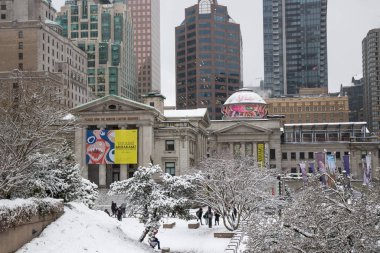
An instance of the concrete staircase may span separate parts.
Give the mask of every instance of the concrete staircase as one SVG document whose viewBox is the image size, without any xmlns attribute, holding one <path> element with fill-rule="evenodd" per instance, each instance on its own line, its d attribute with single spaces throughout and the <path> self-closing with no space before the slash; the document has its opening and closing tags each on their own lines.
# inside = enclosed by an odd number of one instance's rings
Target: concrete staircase
<svg viewBox="0 0 380 253">
<path fill-rule="evenodd" d="M 108 209 L 108 210 L 111 214 L 111 205 L 112 201 L 116 202 L 117 206 L 119 206 L 126 201 L 124 201 L 125 196 L 123 195 L 117 195 L 109 196 L 107 195 L 108 191 L 108 189 L 106 188 L 101 188 L 103 189 L 99 189 L 99 196 L 97 200 L 93 209 L 97 210 L 101 210 Z"/>
</svg>

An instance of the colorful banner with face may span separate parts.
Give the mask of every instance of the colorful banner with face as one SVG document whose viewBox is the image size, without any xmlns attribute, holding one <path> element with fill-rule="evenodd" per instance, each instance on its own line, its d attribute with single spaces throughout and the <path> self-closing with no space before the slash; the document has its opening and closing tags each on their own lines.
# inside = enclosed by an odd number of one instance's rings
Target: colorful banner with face
<svg viewBox="0 0 380 253">
<path fill-rule="evenodd" d="M 137 130 L 87 130 L 86 147 L 86 164 L 137 164 Z"/>
</svg>

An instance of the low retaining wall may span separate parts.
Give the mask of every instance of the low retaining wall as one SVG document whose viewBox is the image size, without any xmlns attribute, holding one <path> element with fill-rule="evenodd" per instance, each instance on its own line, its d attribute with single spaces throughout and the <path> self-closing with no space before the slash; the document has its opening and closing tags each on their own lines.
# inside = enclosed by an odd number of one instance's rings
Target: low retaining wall
<svg viewBox="0 0 380 253">
<path fill-rule="evenodd" d="M 17 250 L 37 236 L 51 223 L 61 216 L 63 213 L 63 211 L 55 214 L 51 214 L 44 216 L 34 216 L 27 222 L 21 224 L 15 227 L 9 229 L 3 232 L 0 232 L 0 253 L 9 253 L 17 251 Z"/>
<path fill-rule="evenodd" d="M 234 235 L 230 241 L 227 247 L 224 252 L 227 253 L 237 253 L 241 242 L 243 238 L 244 234 L 242 231 L 242 229 L 237 229 L 239 230 L 236 230 Z M 247 221 L 242 221 L 240 225 L 242 227 L 246 227 L 247 225 Z"/>
</svg>

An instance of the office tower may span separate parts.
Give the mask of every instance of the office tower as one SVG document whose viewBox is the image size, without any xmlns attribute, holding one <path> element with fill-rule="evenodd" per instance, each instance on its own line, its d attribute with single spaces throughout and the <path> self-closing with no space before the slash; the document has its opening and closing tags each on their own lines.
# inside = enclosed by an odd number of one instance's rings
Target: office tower
<svg viewBox="0 0 380 253">
<path fill-rule="evenodd" d="M 362 62 L 363 72 L 364 94 L 364 116 L 370 130 L 378 134 L 379 134 L 380 130 L 380 70 L 379 72 L 380 66 L 379 54 L 380 52 L 380 28 L 369 31 L 367 35 L 362 42 Z"/>
<path fill-rule="evenodd" d="M 353 77 L 352 78 L 352 85 L 348 86 L 343 86 L 341 85 L 340 95 L 343 96 L 347 96 L 349 101 L 349 121 L 352 122 L 361 122 L 365 121 L 363 113 L 363 98 L 364 92 L 363 83 L 363 79 L 361 75 L 357 75 Z"/>
<path fill-rule="evenodd" d="M 128 11 L 125 3 L 118 1 L 112 4 L 102 4 L 98 1 L 92 0 L 78 0 L 76 1 L 67 1 L 58 14 L 57 21 L 61 24 L 63 35 L 74 41 L 79 48 L 86 52 L 88 57 L 87 62 L 88 86 L 92 94 L 98 97 L 110 94 L 122 96 L 133 100 L 137 100 L 137 91 L 135 75 L 135 63 L 133 51 L 133 39 L 132 20 Z"/>
<path fill-rule="evenodd" d="M 276 96 L 292 94 L 298 94 L 300 88 L 309 88 L 328 87 L 327 50 L 327 0 L 294 0 L 290 1 L 282 0 L 263 0 L 264 36 L 264 88 L 272 90 L 272 95 Z"/>
<path fill-rule="evenodd" d="M 87 55 L 82 51 L 68 39 L 62 36 L 62 28 L 54 21 L 56 10 L 51 7 L 51 1 L 43 0 L 5 0 L 0 3 L 1 14 L 0 25 L 0 65 L 1 79 L 0 84 L 9 85 L 9 84 L 22 82 L 28 85 L 42 85 L 48 81 L 50 84 L 55 85 L 61 94 L 62 98 L 60 103 L 70 108 L 79 105 L 88 101 L 87 82 L 86 68 L 87 64 Z M 16 72 L 18 77 L 13 77 Z"/>
<path fill-rule="evenodd" d="M 199 0 L 197 5 L 185 9 L 185 20 L 175 29 L 176 47 L 176 105 L 178 109 L 208 108 L 211 119 L 222 119 L 221 109 L 224 103 L 230 95 L 242 87 L 242 40 L 241 36 L 240 25 L 235 23 L 228 14 L 227 7 L 219 5 L 216 0 Z"/>
<path fill-rule="evenodd" d="M 137 77 L 139 98 L 141 101 L 141 95 L 145 94 L 151 91 L 161 91 L 160 68 L 160 0 L 126 0 L 127 5 L 131 12 L 133 22 L 134 38 L 134 48 L 137 64 Z"/>
</svg>

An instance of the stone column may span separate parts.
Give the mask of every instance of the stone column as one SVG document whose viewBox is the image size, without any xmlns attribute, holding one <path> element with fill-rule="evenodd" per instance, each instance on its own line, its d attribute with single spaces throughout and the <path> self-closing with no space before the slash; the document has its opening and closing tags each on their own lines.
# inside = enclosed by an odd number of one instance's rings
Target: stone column
<svg viewBox="0 0 380 253">
<path fill-rule="evenodd" d="M 244 142 L 242 142 L 241 145 L 241 155 L 242 157 L 246 156 L 245 150 L 246 151 L 245 147 L 246 143 Z"/>
<path fill-rule="evenodd" d="M 138 157 L 139 165 L 144 166 L 146 166 L 150 163 L 150 159 L 153 155 L 154 138 L 153 127 L 152 125 L 140 125 L 139 128 L 139 140 Z"/>
<path fill-rule="evenodd" d="M 229 143 L 229 156 L 230 154 L 233 158 L 234 154 L 234 148 L 233 150 L 234 146 L 234 143 Z"/>
<path fill-rule="evenodd" d="M 257 144 L 258 143 L 254 142 L 252 148 L 253 146 L 253 157 L 254 157 L 256 161 L 258 161 L 257 152 Z"/>
<path fill-rule="evenodd" d="M 82 169 L 81 173 L 84 178 L 88 179 L 88 166 L 86 162 L 86 138 L 87 128 L 83 127 L 82 127 L 75 129 L 75 154 L 76 160 L 79 164 Z"/>
</svg>

